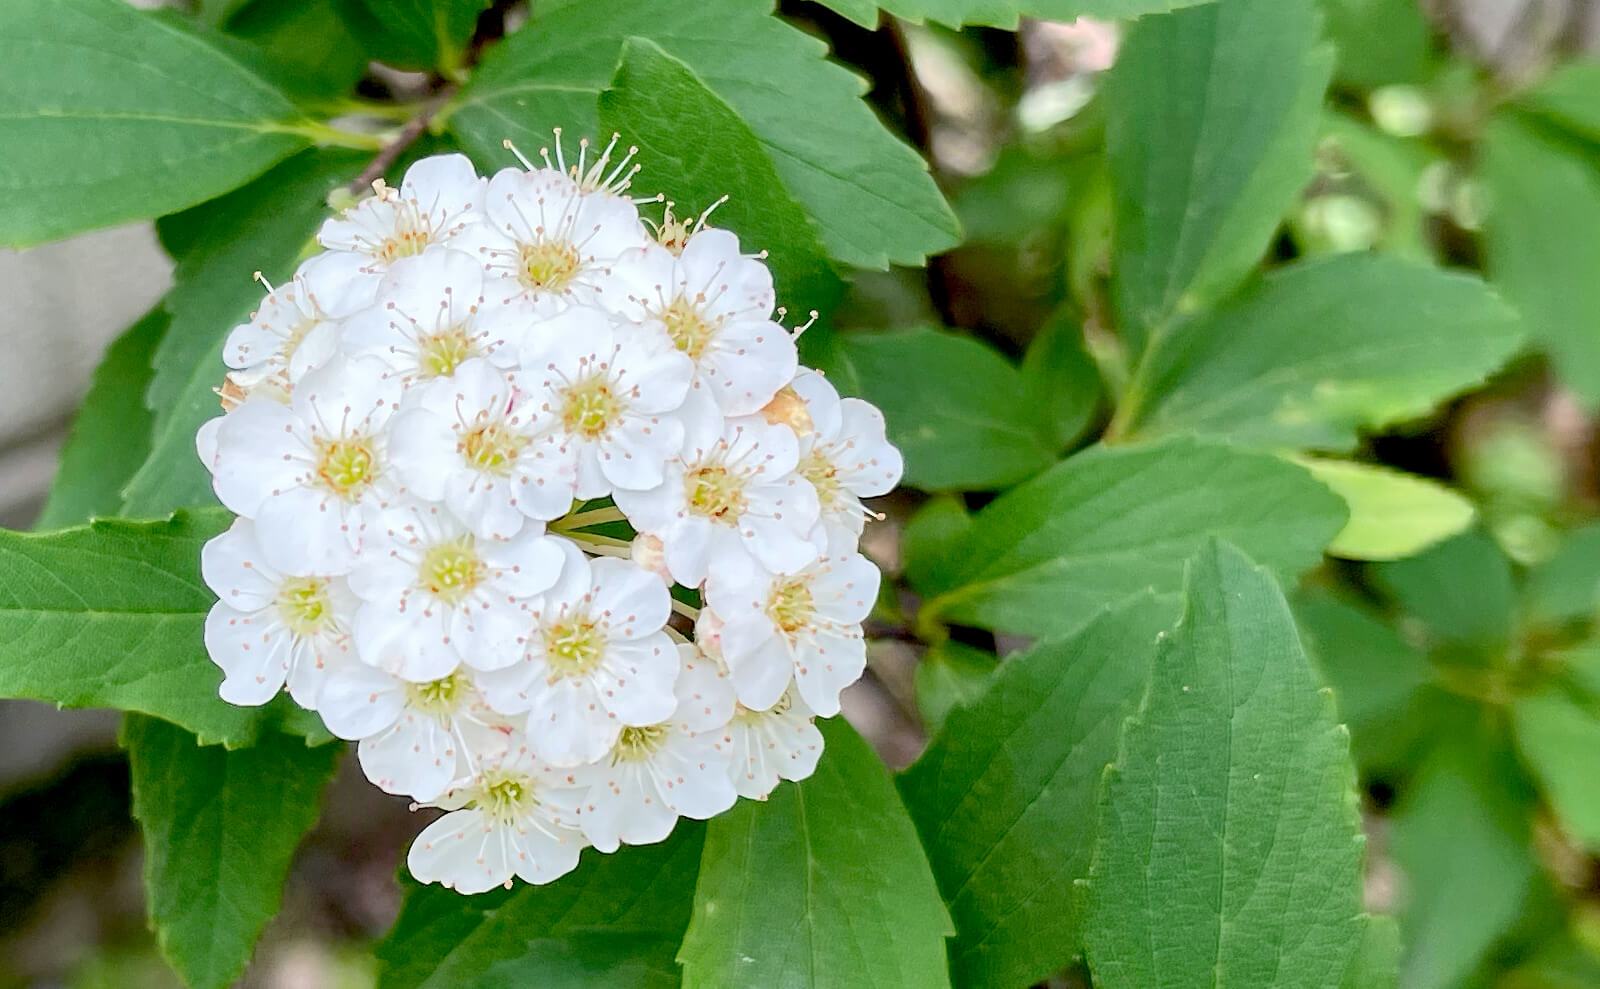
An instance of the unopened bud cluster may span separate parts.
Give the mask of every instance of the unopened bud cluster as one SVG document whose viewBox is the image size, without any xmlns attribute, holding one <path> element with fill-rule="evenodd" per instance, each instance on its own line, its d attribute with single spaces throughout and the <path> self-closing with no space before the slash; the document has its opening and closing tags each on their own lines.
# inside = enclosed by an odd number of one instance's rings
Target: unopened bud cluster
<svg viewBox="0 0 1600 989">
<path fill-rule="evenodd" d="M 220 695 L 236 705 L 263 705 L 282 690 L 359 748 L 360 764 L 377 787 L 447 811 L 418 836 L 408 858 L 413 875 L 471 893 L 513 880 L 547 883 L 575 867 L 582 849 L 662 841 L 680 816 L 706 818 L 812 772 L 823 748 L 813 717 L 838 714 L 840 692 L 864 671 L 863 622 L 878 595 L 879 573 L 856 549 L 867 513 L 860 500 L 892 489 L 903 470 L 878 411 L 798 364 L 793 335 L 776 322 L 773 283 L 762 256 L 744 253 L 733 233 L 665 216 L 659 226 L 641 219 L 628 158 L 613 164 L 608 154 L 506 169 L 484 180 L 461 155 L 428 157 L 321 228 L 318 253 L 226 340 L 225 415 L 204 425 L 197 440 L 220 500 L 240 518 L 204 548 L 203 575 L 220 599 L 206 623 L 206 648 L 225 675 Z"/>
</svg>

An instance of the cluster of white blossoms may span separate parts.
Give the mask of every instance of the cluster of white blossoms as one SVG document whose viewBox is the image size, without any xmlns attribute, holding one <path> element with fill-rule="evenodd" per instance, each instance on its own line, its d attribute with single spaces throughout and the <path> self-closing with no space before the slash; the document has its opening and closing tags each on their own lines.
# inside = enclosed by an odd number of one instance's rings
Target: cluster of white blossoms
<svg viewBox="0 0 1600 989">
<path fill-rule="evenodd" d="M 447 811 L 418 836 L 408 858 L 413 875 L 470 893 L 521 880 L 547 883 L 575 867 L 581 850 L 662 841 L 680 816 L 707 818 L 814 771 L 823 744 L 813 718 L 838 714 L 841 691 L 864 672 L 863 622 L 879 590 L 879 573 L 856 549 L 868 513 L 860 499 L 888 492 L 903 472 L 878 411 L 798 364 L 794 336 L 781 325 L 765 256 L 742 252 L 735 234 L 697 222 L 643 220 L 629 189 L 631 155 L 613 164 L 609 149 L 596 160 L 527 162 L 482 179 L 462 155 L 432 156 L 321 227 L 322 248 L 226 340 L 225 414 L 203 426 L 196 445 L 236 523 L 204 548 L 203 577 L 219 597 L 205 630 L 227 702 L 257 706 L 286 690 L 339 737 L 359 741 L 359 762 L 377 787 Z"/>
</svg>

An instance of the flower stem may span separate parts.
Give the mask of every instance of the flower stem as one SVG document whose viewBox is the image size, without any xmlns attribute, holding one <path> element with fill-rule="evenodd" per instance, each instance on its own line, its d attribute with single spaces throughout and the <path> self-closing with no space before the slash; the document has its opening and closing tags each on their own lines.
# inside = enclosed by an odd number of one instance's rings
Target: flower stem
<svg viewBox="0 0 1600 989">
<path fill-rule="evenodd" d="M 563 532 L 613 522 L 624 521 L 625 517 L 619 508 L 605 507 L 567 516 L 549 524 L 550 530 Z"/>
<path fill-rule="evenodd" d="M 693 621 L 698 621 L 700 614 L 700 609 L 689 605 L 674 598 L 670 600 L 672 611 Z"/>
</svg>

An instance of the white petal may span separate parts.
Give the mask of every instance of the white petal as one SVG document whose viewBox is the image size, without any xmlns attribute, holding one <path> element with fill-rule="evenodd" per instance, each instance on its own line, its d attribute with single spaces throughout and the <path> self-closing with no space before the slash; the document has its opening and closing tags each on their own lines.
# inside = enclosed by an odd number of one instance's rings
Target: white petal
<svg viewBox="0 0 1600 989">
<path fill-rule="evenodd" d="M 510 879 L 514 871 L 506 853 L 504 838 L 484 814 L 476 810 L 457 810 L 443 816 L 419 834 L 408 853 L 407 864 L 412 876 L 422 883 L 438 882 L 463 894 L 486 892 Z"/>
</svg>

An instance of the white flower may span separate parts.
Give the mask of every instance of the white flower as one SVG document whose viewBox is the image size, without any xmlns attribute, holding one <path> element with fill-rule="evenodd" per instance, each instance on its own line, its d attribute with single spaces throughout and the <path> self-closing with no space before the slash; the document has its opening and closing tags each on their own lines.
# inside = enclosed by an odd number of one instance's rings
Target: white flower
<svg viewBox="0 0 1600 989">
<path fill-rule="evenodd" d="M 487 361 L 476 358 L 461 365 L 453 377 L 432 381 L 415 392 L 415 406 L 395 416 L 390 451 L 394 466 L 412 494 L 431 501 L 442 501 L 481 538 L 509 538 L 521 529 L 527 516 L 546 521 L 563 515 L 573 506 L 571 474 L 563 481 L 556 453 L 530 439 L 527 407 L 530 396 L 517 390 L 508 377 Z"/>
<path fill-rule="evenodd" d="M 408 795 L 423 803 L 437 798 L 456 780 L 476 774 L 473 754 L 502 741 L 493 733 L 510 731 L 487 707 L 467 674 L 461 670 L 431 682 L 411 683 L 361 662 L 343 664 L 326 677 L 318 710 L 330 732 L 341 738 L 359 742 L 358 757 L 367 778 L 385 792 Z"/>
<path fill-rule="evenodd" d="M 214 488 L 221 502 L 236 514 L 255 520 L 265 560 L 277 569 L 294 575 L 346 573 L 354 563 L 363 530 L 400 490 L 388 464 L 386 424 L 399 403 L 400 385 L 378 361 L 337 358 L 306 376 L 296 388 L 288 406 L 263 398 L 251 399 L 229 413 L 216 429 Z"/>
<path fill-rule="evenodd" d="M 585 192 L 572 177 L 551 167 L 529 171 L 508 167 L 489 179 L 485 209 L 488 222 L 470 232 L 464 240 L 491 276 L 484 292 L 490 305 L 504 305 L 522 299 L 559 307 L 574 303 L 590 303 L 608 293 L 609 267 L 626 251 L 648 241 L 632 200 L 603 191 Z"/>
<path fill-rule="evenodd" d="M 352 354 L 378 356 L 407 383 L 452 375 L 466 361 L 484 357 L 503 369 L 515 365 L 520 327 L 514 314 L 483 307 L 484 272 L 480 263 L 467 253 L 447 247 L 433 247 L 421 254 L 394 261 L 377 286 L 374 304 L 352 315 L 343 328 L 343 343 Z"/>
<path fill-rule="evenodd" d="M 340 577 L 285 575 L 264 561 L 253 524 L 247 519 L 237 519 L 230 529 L 207 542 L 201 552 L 202 576 L 219 598 L 206 619 L 205 642 L 209 656 L 226 674 L 219 691 L 222 699 L 236 705 L 261 705 L 272 699 L 287 683 L 294 700 L 301 706 L 315 711 L 327 668 L 349 653 L 349 626 L 357 602 Z"/>
<path fill-rule="evenodd" d="M 525 658 L 515 666 L 480 676 L 480 684 L 492 708 L 506 715 L 526 715 L 527 734 L 536 752 L 554 765 L 571 766 L 597 759 L 609 751 L 626 726 L 651 725 L 669 716 L 677 703 L 671 689 L 680 669 L 676 650 L 663 629 L 670 614 L 670 595 L 660 579 L 623 560 L 609 558 L 590 561 L 570 542 L 561 540 L 565 558 L 557 583 L 528 606 L 534 623 L 525 636 Z"/>
<path fill-rule="evenodd" d="M 855 552 L 842 552 L 822 558 L 794 575 L 747 575 L 731 582 L 713 576 L 706 584 L 706 603 L 722 621 L 716 637 L 741 704 L 754 709 L 768 709 L 782 696 L 792 677 L 808 707 L 825 716 L 838 714 L 841 689 L 858 680 L 865 667 L 865 644 L 859 623 L 869 614 L 877 595 L 881 574 L 871 562 Z"/>
<path fill-rule="evenodd" d="M 600 851 L 614 851 L 620 843 L 647 844 L 666 839 L 679 816 L 705 820 L 729 808 L 736 798 L 730 762 L 731 749 L 722 744 L 723 730 L 734 710 L 732 692 L 715 662 L 685 645 L 681 649 L 683 667 L 674 689 L 678 705 L 671 717 L 656 724 L 624 728 L 606 758 L 577 772 L 577 778 L 591 783 L 579 820 L 588 838 Z"/>
<path fill-rule="evenodd" d="M 424 883 L 438 882 L 463 894 L 480 893 L 509 882 L 513 876 L 534 884 L 549 883 L 575 868 L 587 840 L 577 826 L 579 791 L 570 776 L 539 763 L 528 746 L 514 735 L 508 739 L 504 752 L 491 756 L 477 774 L 447 791 L 435 804 L 451 811 L 429 825 L 414 841 L 406 862 L 413 877 Z"/>
<path fill-rule="evenodd" d="M 730 748 L 734 784 L 740 796 L 764 800 L 782 779 L 797 781 L 807 778 L 813 773 L 824 748 L 823 738 L 814 723 L 814 714 L 791 685 L 772 707 L 756 711 L 739 704 L 724 733 L 724 744 Z"/>
<path fill-rule="evenodd" d="M 807 369 L 796 375 L 791 387 L 804 399 L 811 429 L 799 431 L 799 473 L 811 482 L 817 493 L 823 521 L 859 536 L 870 513 L 861 503 L 862 498 L 886 494 L 898 484 L 904 469 L 902 454 L 886 440 L 883 414 L 873 405 L 856 398 L 841 399 L 835 389 L 820 373 Z"/>
<path fill-rule="evenodd" d="M 448 243 L 482 220 L 485 185 L 465 155 L 451 154 L 422 158 L 408 169 L 398 190 L 374 182 L 377 194 L 361 201 L 337 218 L 326 220 L 318 234 L 318 241 L 332 252 L 346 252 L 359 266 L 352 270 L 373 280 L 399 259 L 420 255 L 430 245 Z"/>
<path fill-rule="evenodd" d="M 263 389 L 282 399 L 312 369 L 326 363 L 338 349 L 340 330 L 337 320 L 350 314 L 368 301 L 362 287 L 353 284 L 342 264 L 330 263 L 331 255 L 320 255 L 303 263 L 289 284 L 270 290 L 249 321 L 234 328 L 227 338 L 223 352 L 224 364 L 238 372 L 233 379 L 248 395 Z"/>
<path fill-rule="evenodd" d="M 798 458 L 797 439 L 788 427 L 771 425 L 756 416 L 728 420 L 721 434 L 708 442 L 699 437 L 687 437 L 681 459 L 667 463 L 663 483 L 646 491 L 616 490 L 613 498 L 637 530 L 662 539 L 667 568 L 678 583 L 694 587 L 719 570 L 733 576 L 751 569 L 751 563 L 770 572 L 795 573 L 816 558 L 819 551 L 808 536 L 818 520 L 817 495 L 809 483 L 794 473 Z"/>
<path fill-rule="evenodd" d="M 498 669 L 516 662 L 522 653 L 519 642 L 527 623 L 525 600 L 551 587 L 560 572 L 562 553 L 559 542 L 530 525 L 510 540 L 480 539 L 450 515 L 433 506 L 412 504 L 389 515 L 386 533 L 363 547 L 361 563 L 350 577 L 351 587 L 363 601 L 353 626 L 357 653 L 364 662 L 412 682 L 428 682 L 448 676 L 463 662 L 479 670 Z"/>
<path fill-rule="evenodd" d="M 518 383 L 526 392 L 534 420 L 532 430 L 543 437 L 548 484 L 558 485 L 563 477 L 574 477 L 576 497 L 585 500 L 609 495 L 614 487 L 649 488 L 662 482 L 666 462 L 678 453 L 685 436 L 684 416 L 693 416 L 701 429 L 715 429 L 721 422 L 706 402 L 682 410 L 693 371 L 690 361 L 658 338 L 615 323 L 597 311 L 574 307 L 536 327 L 527 335 Z"/>
<path fill-rule="evenodd" d="M 791 335 L 771 319 L 775 303 L 771 273 L 760 260 L 740 253 L 737 236 L 724 230 L 702 229 L 690 236 L 679 255 L 654 242 L 623 256 L 612 271 L 627 297 L 620 301 L 611 293 L 606 302 L 620 314 L 658 330 L 695 363 L 696 383 L 706 390 L 727 416 L 758 412 L 797 371 L 797 351 Z"/>
</svg>

